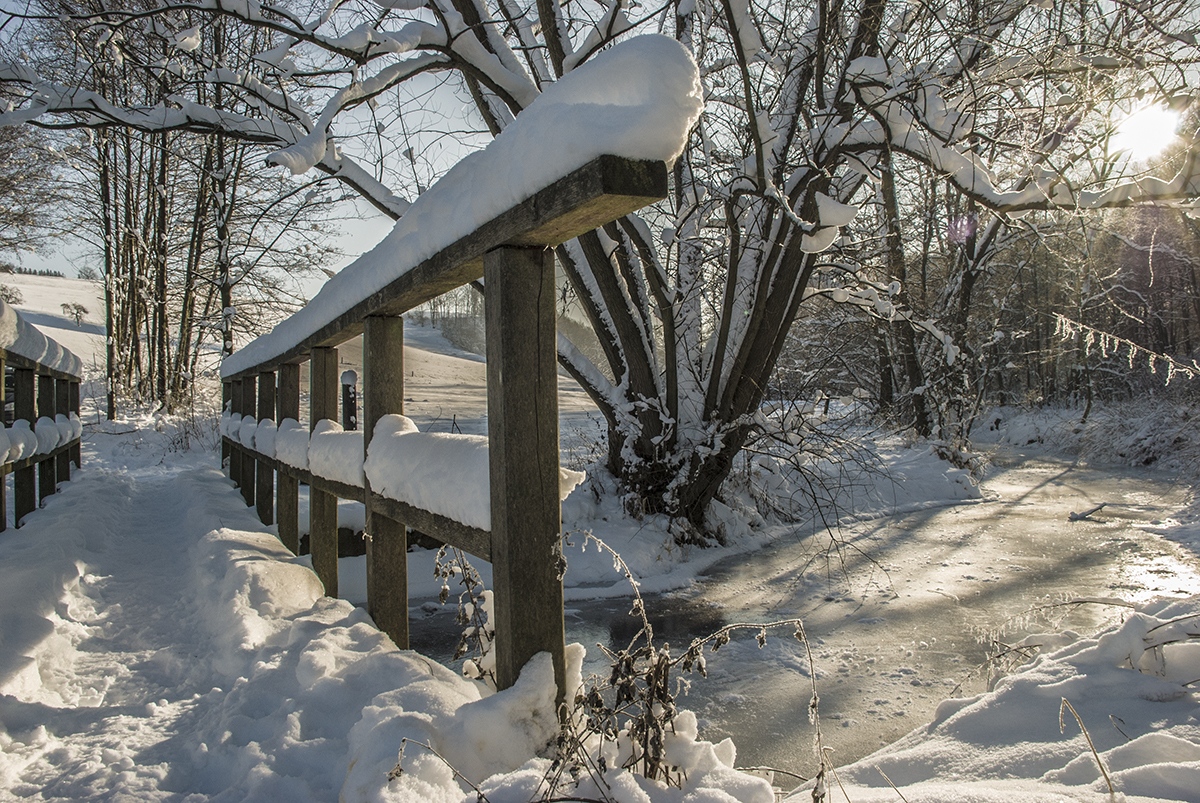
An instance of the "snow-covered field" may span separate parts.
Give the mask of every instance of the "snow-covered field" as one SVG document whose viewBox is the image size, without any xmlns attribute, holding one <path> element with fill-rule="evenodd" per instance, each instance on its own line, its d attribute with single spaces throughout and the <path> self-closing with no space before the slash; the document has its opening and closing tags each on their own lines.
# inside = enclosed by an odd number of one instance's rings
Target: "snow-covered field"
<svg viewBox="0 0 1200 803">
<path fill-rule="evenodd" d="M 398 651 L 350 601 L 324 599 L 306 558 L 292 557 L 256 519 L 204 449 L 180 450 L 173 422 L 131 416 L 85 433 L 85 468 L 20 529 L 0 533 L 0 800 L 333 800 L 476 801 L 480 796 L 450 769 L 479 784 L 490 803 L 531 800 L 551 764 L 546 748 L 556 730 L 547 666 L 531 664 L 516 688 L 495 695 L 417 653 Z M 1044 645 L 1040 658 L 985 693 L 942 703 L 934 720 L 888 748 L 823 778 L 829 800 L 1100 800 L 1110 794 L 1100 766 L 1126 800 L 1200 800 L 1200 713 L 1192 686 L 1200 670 L 1200 599 L 1148 602 L 1100 637 L 1056 633 L 1029 640 Z M 728 549 L 685 552 L 670 546 L 660 521 L 627 519 L 606 477 L 597 471 L 563 506 L 568 529 L 592 529 L 624 555 L 644 589 L 684 587 L 716 561 L 776 539 L 784 526 L 730 509 Z M 739 773 L 733 744 L 705 744 L 690 715 L 681 715 L 668 754 L 685 772 L 685 789 L 666 789 L 610 767 L 575 791 L 582 798 L 644 803 L 772 803 L 768 782 Z M 880 471 L 859 475 L 843 504 L 848 517 L 863 519 L 931 505 L 977 500 L 980 492 L 959 472 L 924 451 L 879 439 Z M 605 554 L 575 551 L 568 556 L 567 596 L 576 607 L 590 599 L 627 593 L 627 583 Z M 414 599 L 437 594 L 430 553 L 414 553 L 410 568 Z M 1064 697 L 1078 713 L 1099 755 L 1097 760 L 1070 710 L 1059 715 Z M 736 651 L 745 662 L 773 661 L 780 652 Z M 782 480 L 777 466 L 753 464 L 745 468 Z M 1178 522 L 1181 542 L 1197 529 Z M 358 513 L 354 505 L 342 505 L 347 523 Z M 353 573 L 356 559 L 343 559 L 342 573 Z M 411 739 L 395 774 L 403 738 Z M 441 354 L 431 365 L 462 358 Z"/>
</svg>

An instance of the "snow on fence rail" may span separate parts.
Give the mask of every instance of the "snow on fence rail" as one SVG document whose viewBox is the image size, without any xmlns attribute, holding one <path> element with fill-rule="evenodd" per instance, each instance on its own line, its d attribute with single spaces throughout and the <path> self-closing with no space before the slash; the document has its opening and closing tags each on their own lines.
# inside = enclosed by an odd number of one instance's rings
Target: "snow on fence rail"
<svg viewBox="0 0 1200 803">
<path fill-rule="evenodd" d="M 15 520 L 18 527 L 25 516 L 37 508 L 39 502 L 55 492 L 57 483 L 70 480 L 70 464 L 81 465 L 79 404 L 82 363 L 78 357 L 28 323 L 8 304 L 0 300 L 0 377 L 5 377 L 10 367 L 13 374 L 13 419 L 10 428 L 0 427 L 0 532 L 7 528 L 7 474 L 13 474 Z M 0 382 L 0 409 L 4 409 L 7 417 L 6 382 Z"/>
<path fill-rule="evenodd" d="M 337 498 L 360 499 L 366 506 L 368 612 L 402 649 L 408 646 L 407 527 L 493 563 L 496 677 L 500 689 L 513 685 L 527 660 L 542 650 L 552 654 L 560 697 L 565 687 L 562 587 L 554 554 L 560 529 L 560 494 L 582 478 L 561 472 L 559 461 L 554 269 L 550 248 L 667 196 L 667 164 L 677 158 L 702 107 L 696 64 L 678 44 L 666 37 L 645 36 L 626 41 L 553 85 L 483 150 L 465 159 L 419 198 L 382 244 L 334 277 L 308 306 L 224 362 L 223 455 L 248 504 L 256 504 L 264 524 L 278 518 L 281 541 L 298 552 L 298 482 L 310 485 L 310 542 L 314 569 L 330 595 L 337 594 Z M 485 296 L 489 438 L 434 436 L 417 432 L 403 416 L 402 313 L 433 297 L 483 277 Z M 363 334 L 363 434 L 338 433 L 338 344 Z M 310 415 L 307 428 L 299 423 L 300 364 L 309 363 Z"/>
</svg>

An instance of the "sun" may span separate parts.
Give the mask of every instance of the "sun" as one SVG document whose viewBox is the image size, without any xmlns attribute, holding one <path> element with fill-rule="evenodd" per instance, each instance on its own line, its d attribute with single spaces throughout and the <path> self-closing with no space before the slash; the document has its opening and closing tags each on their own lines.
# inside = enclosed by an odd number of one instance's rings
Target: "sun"
<svg viewBox="0 0 1200 803">
<path fill-rule="evenodd" d="M 1134 110 L 1119 121 L 1109 142 L 1108 149 L 1111 154 L 1126 153 L 1134 162 L 1142 162 L 1159 155 L 1177 139 L 1176 130 L 1179 123 L 1179 114 L 1163 105 L 1147 105 Z"/>
</svg>

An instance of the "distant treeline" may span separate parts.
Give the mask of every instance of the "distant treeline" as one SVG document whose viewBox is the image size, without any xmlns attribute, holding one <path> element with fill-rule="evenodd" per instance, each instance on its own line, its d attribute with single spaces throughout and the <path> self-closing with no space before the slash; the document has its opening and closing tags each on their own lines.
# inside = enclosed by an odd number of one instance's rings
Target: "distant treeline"
<svg viewBox="0 0 1200 803">
<path fill-rule="evenodd" d="M 0 272 L 4 273 L 47 277 L 66 278 L 62 272 L 48 269 L 28 269 L 12 264 L 4 263 L 0 265 Z"/>
</svg>

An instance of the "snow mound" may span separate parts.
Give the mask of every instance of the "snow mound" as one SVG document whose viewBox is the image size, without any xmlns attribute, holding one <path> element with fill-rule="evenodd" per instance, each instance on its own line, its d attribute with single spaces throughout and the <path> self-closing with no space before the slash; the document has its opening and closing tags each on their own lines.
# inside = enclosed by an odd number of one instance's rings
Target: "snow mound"
<svg viewBox="0 0 1200 803">
<path fill-rule="evenodd" d="M 933 722 L 863 760 L 837 771 L 850 799 L 857 801 L 896 801 L 897 795 L 882 775 L 891 779 L 905 799 L 942 803 L 1023 799 L 1075 801 L 1108 799 L 1108 787 L 1086 739 L 1070 711 L 1064 711 L 1060 730 L 1060 707 L 1064 699 L 1070 702 L 1084 724 L 1117 791 L 1131 799 L 1200 800 L 1200 745 L 1197 741 L 1195 693 L 1186 685 L 1200 676 L 1200 597 L 1150 602 L 1120 624 L 1090 639 L 1066 638 L 1068 645 L 1039 657 L 1018 673 L 1000 680 L 994 691 L 969 698 L 943 701 Z M 797 791 L 792 799 L 808 799 L 809 791 Z"/>
<path fill-rule="evenodd" d="M 681 152 L 703 105 L 697 68 L 689 52 L 666 35 L 645 35 L 619 43 L 545 89 L 507 128 L 484 148 L 465 157 L 417 199 L 382 242 L 331 279 L 303 309 L 222 362 L 222 376 L 230 376 L 279 355 L 423 261 L 570 172 L 607 153 L 627 158 L 673 162 Z"/>
</svg>

